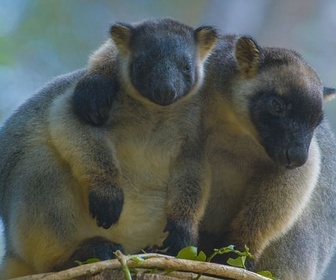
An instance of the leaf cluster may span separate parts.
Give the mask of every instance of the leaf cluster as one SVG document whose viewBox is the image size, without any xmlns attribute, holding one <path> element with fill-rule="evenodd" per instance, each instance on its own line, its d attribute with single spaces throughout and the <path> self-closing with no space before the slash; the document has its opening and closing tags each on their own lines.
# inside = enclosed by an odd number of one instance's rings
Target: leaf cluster
<svg viewBox="0 0 336 280">
<path fill-rule="evenodd" d="M 246 260 L 255 258 L 250 252 L 249 248 L 245 245 L 244 252 L 235 249 L 233 244 L 219 249 L 214 249 L 214 251 L 208 258 L 203 251 L 198 251 L 197 247 L 191 246 L 181 249 L 176 257 L 182 259 L 202 261 L 211 262 L 214 257 L 218 255 L 233 253 L 238 256 L 235 258 L 228 257 L 227 264 L 234 267 L 242 268 L 246 269 Z M 273 280 L 277 280 L 272 274 L 272 273 L 268 271 L 258 271 L 257 274 L 267 277 Z M 201 276 L 199 275 L 197 279 Z"/>
</svg>

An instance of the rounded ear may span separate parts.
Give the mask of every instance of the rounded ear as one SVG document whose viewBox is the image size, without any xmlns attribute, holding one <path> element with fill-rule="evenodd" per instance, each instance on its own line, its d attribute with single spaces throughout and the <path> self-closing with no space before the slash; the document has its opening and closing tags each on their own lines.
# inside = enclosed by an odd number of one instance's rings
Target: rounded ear
<svg viewBox="0 0 336 280">
<path fill-rule="evenodd" d="M 129 53 L 130 49 L 130 43 L 133 29 L 131 25 L 122 23 L 117 23 L 113 25 L 112 25 L 110 29 L 110 34 L 116 45 L 122 55 L 126 55 Z"/>
<path fill-rule="evenodd" d="M 202 26 L 194 30 L 194 36 L 196 40 L 197 43 L 199 56 L 201 60 L 205 60 L 215 45 L 219 36 L 217 31 L 214 27 L 208 26 Z"/>
<path fill-rule="evenodd" d="M 335 98 L 336 96 L 336 89 L 334 88 L 328 87 L 324 87 L 323 90 L 323 100 L 326 102 L 331 100 Z"/>
<path fill-rule="evenodd" d="M 238 38 L 235 47 L 235 55 L 238 69 L 241 74 L 247 78 L 251 78 L 255 76 L 258 72 L 260 65 L 261 57 L 260 53 L 260 49 L 256 42 L 252 38 L 245 36 Z"/>
</svg>

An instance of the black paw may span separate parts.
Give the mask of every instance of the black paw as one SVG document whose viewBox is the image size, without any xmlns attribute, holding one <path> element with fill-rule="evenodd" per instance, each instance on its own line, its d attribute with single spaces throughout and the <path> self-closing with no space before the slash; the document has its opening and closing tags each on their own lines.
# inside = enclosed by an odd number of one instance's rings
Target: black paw
<svg viewBox="0 0 336 280">
<path fill-rule="evenodd" d="M 250 271 L 255 272 L 256 270 L 256 263 L 254 259 L 248 258 L 247 258 L 245 262 L 246 269 Z"/>
<path fill-rule="evenodd" d="M 187 222 L 183 223 L 178 223 L 172 220 L 168 220 L 166 227 L 164 232 L 168 232 L 168 236 L 164 241 L 161 249 L 166 249 L 165 253 L 172 256 L 176 256 L 179 251 L 183 248 L 189 246 L 196 246 L 197 240 L 197 230 L 192 224 Z"/>
<path fill-rule="evenodd" d="M 141 251 L 137 252 L 137 254 L 150 253 L 160 253 L 159 246 L 155 245 L 151 246 L 148 246 L 142 249 Z"/>
<path fill-rule="evenodd" d="M 107 121 L 111 107 L 118 90 L 117 82 L 107 78 L 106 76 L 96 73 L 89 73 L 82 78 L 77 84 L 74 91 L 72 103 L 74 112 L 80 119 L 84 120 L 92 125 L 99 126 L 103 125 Z"/>
<path fill-rule="evenodd" d="M 100 260 L 106 260 L 115 258 L 115 257 L 114 253 L 118 250 L 122 251 L 124 250 L 122 245 L 113 242 L 109 240 L 102 237 L 95 237 L 84 240 L 81 244 L 80 244 L 77 250 L 78 259 L 84 261 L 88 259 L 89 258 L 96 258 Z"/>
<path fill-rule="evenodd" d="M 89 196 L 89 210 L 92 217 L 96 219 L 97 226 L 107 229 L 117 222 L 119 218 L 122 211 L 124 200 L 124 195 L 122 189 L 118 187 L 104 186 L 100 186 L 90 191 Z"/>
<path fill-rule="evenodd" d="M 96 258 L 102 261 L 115 258 L 114 252 L 118 251 L 116 250 L 124 251 L 122 245 L 113 242 L 109 240 L 102 237 L 92 237 L 94 238 L 89 238 L 81 242 L 76 249 L 68 259 L 62 263 L 53 268 L 56 271 L 67 269 L 75 266 L 80 262 L 84 262 L 90 259 Z"/>
</svg>

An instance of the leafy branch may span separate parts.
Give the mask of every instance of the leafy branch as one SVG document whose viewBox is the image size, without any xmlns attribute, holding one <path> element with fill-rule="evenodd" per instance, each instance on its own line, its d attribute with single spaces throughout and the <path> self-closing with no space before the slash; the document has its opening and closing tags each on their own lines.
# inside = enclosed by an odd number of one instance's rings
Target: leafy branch
<svg viewBox="0 0 336 280">
<path fill-rule="evenodd" d="M 230 245 L 219 249 L 214 249 L 214 251 L 208 258 L 203 251 L 197 252 L 197 248 L 192 246 L 186 247 L 184 248 L 178 253 L 177 258 L 181 258 L 191 260 L 195 260 L 202 261 L 211 262 L 214 257 L 218 255 L 228 254 L 229 253 L 233 253 L 237 255 L 237 258 L 229 258 L 226 263 L 234 267 L 246 269 L 245 263 L 248 258 L 253 259 L 254 257 L 250 252 L 249 248 L 246 246 L 244 247 L 244 251 L 242 252 L 238 250 L 234 249 L 234 245 Z M 266 277 L 269 279 L 276 280 L 272 273 L 268 271 L 261 271 L 256 273 Z M 196 278 L 196 279 L 200 279 L 201 274 Z"/>
<path fill-rule="evenodd" d="M 16 278 L 16 280 L 36 280 L 40 279 L 49 280 L 66 280 L 84 276 L 91 276 L 102 272 L 111 270 L 122 269 L 125 277 L 119 279 L 131 279 L 131 269 L 152 269 L 154 268 L 168 272 L 177 271 L 189 272 L 199 274 L 205 274 L 218 277 L 225 277 L 233 279 L 260 280 L 269 280 L 270 278 L 263 276 L 245 269 L 212 263 L 208 262 L 204 252 L 197 253 L 197 247 L 186 247 L 190 249 L 182 249 L 178 255 L 177 258 L 159 254 L 141 254 L 128 256 L 124 255 L 119 251 L 116 252 L 117 259 L 90 263 L 55 273 L 50 273 Z M 218 249 L 217 253 L 221 253 L 227 250 Z M 184 259 L 185 257 L 192 258 L 192 260 Z"/>
</svg>

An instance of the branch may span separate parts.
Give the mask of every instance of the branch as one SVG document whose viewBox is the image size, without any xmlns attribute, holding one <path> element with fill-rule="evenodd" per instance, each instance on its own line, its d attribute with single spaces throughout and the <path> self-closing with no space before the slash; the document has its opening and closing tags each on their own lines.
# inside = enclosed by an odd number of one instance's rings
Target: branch
<svg viewBox="0 0 336 280">
<path fill-rule="evenodd" d="M 185 260 L 158 254 L 138 254 L 140 255 L 126 256 L 123 260 L 123 266 L 118 259 L 104 261 L 83 265 L 66 270 L 54 273 L 41 274 L 16 278 L 12 279 L 19 280 L 66 280 L 84 276 L 91 276 L 104 271 L 125 268 L 125 264 L 129 268 L 141 268 L 150 269 L 155 268 L 163 270 L 170 270 L 205 274 L 220 277 L 226 277 L 237 280 L 241 279 L 248 280 L 268 280 L 270 279 L 247 270 L 224 265 L 221 265 L 213 263 L 196 261 Z M 145 260 L 139 262 L 131 259 L 137 256 Z"/>
</svg>

